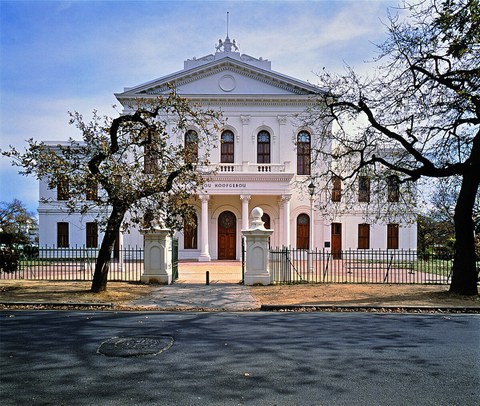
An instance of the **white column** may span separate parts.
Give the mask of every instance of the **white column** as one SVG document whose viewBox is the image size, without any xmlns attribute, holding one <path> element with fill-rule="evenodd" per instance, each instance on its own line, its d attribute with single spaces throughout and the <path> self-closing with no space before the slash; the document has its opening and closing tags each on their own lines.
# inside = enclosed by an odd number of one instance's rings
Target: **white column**
<svg viewBox="0 0 480 406">
<path fill-rule="evenodd" d="M 244 230 L 248 229 L 249 223 L 248 225 L 249 207 L 249 200 L 251 199 L 251 195 L 242 195 L 244 194 L 240 195 L 240 198 L 242 202 L 242 230 Z"/>
<path fill-rule="evenodd" d="M 199 262 L 207 262 L 211 260 L 209 252 L 209 235 L 208 230 L 209 226 L 208 215 L 208 202 L 211 196 L 204 194 L 199 196 L 201 203 L 201 253 L 199 258 Z"/>
<path fill-rule="evenodd" d="M 286 195 L 282 195 L 283 211 L 283 234 L 284 238 L 283 245 L 288 246 L 290 245 L 290 203 L 291 195 L 289 194 L 284 194 Z"/>
</svg>

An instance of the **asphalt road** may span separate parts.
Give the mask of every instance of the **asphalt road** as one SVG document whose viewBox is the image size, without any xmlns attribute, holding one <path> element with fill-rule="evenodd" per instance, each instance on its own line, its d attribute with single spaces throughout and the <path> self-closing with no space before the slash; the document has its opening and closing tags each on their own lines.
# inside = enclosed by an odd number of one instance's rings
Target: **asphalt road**
<svg viewBox="0 0 480 406">
<path fill-rule="evenodd" d="M 433 315 L 346 313 L 140 313 L 36 311 L 2 311 L 0 315 L 0 388 L 2 405 L 380 405 L 480 405 L 480 315 Z"/>
</svg>

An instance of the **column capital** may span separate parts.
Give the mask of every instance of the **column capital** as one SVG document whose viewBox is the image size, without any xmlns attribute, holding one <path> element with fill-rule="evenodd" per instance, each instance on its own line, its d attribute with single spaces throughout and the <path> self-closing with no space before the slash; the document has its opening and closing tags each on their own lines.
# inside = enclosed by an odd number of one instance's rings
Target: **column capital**
<svg viewBox="0 0 480 406">
<path fill-rule="evenodd" d="M 251 199 L 251 195 L 249 194 L 242 194 L 241 193 L 240 198 L 242 201 L 247 201 L 247 202 Z"/>
<path fill-rule="evenodd" d="M 281 197 L 281 201 L 285 203 L 285 202 L 289 202 L 291 199 L 292 195 L 290 194 L 282 194 Z"/>
<path fill-rule="evenodd" d="M 210 199 L 210 195 L 206 194 L 201 194 L 200 193 L 199 198 L 202 202 L 208 202 Z"/>
<path fill-rule="evenodd" d="M 244 125 L 248 125 L 250 121 L 250 116 L 248 115 L 241 115 L 240 118 L 243 126 Z"/>
<path fill-rule="evenodd" d="M 277 119 L 280 125 L 285 125 L 287 121 L 287 116 L 283 115 L 277 115 Z"/>
</svg>

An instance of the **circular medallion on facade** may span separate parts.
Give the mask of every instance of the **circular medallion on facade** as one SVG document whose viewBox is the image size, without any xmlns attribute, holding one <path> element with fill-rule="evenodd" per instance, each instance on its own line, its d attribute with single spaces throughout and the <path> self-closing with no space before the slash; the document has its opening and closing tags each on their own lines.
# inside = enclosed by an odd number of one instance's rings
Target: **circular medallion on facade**
<svg viewBox="0 0 480 406">
<path fill-rule="evenodd" d="M 148 337 L 115 337 L 105 341 L 99 347 L 97 352 L 106 356 L 119 357 L 134 357 L 152 355 L 158 355 L 172 346 L 174 341 L 173 337 L 165 335 L 166 336 Z"/>
<path fill-rule="evenodd" d="M 223 91 L 228 92 L 229 92 L 235 89 L 236 85 L 236 83 L 235 78 L 231 75 L 223 75 L 219 80 L 219 86 Z"/>
</svg>

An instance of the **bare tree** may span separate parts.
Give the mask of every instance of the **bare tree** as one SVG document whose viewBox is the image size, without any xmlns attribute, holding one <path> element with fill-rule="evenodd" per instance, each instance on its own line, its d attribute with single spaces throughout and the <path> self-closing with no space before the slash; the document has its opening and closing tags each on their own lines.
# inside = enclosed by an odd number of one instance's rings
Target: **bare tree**
<svg viewBox="0 0 480 406">
<path fill-rule="evenodd" d="M 30 140 L 27 152 L 21 153 L 14 148 L 1 153 L 12 158 L 14 165 L 23 167 L 22 174 L 34 174 L 38 179 L 47 178 L 50 188 L 57 188 L 63 193 L 61 204 L 68 208 L 70 213 L 88 213 L 93 206 L 103 213 L 98 220 L 105 232 L 97 258 L 91 290 L 96 293 L 106 290 L 111 254 L 119 231 L 134 225 L 145 227 L 160 225 L 174 230 L 182 227 L 184 219 L 192 213 L 191 199 L 202 187 L 204 180 L 202 173 L 196 170 L 196 165 L 208 164 L 208 153 L 218 127 L 219 114 L 195 107 L 172 91 L 168 96 L 150 100 L 135 101 L 134 105 L 128 107 L 130 113 L 121 115 L 115 118 L 99 117 L 95 112 L 91 121 L 86 123 L 79 113 L 71 113 L 71 124 L 76 125 L 82 134 L 82 142 L 70 140 L 67 145 L 52 146 Z M 196 143 L 192 148 L 201 148 L 204 153 L 196 162 L 192 162 L 192 153 L 185 150 L 184 144 L 172 142 L 173 136 L 182 136 L 193 128 L 196 134 Z"/>
<path fill-rule="evenodd" d="M 406 4 L 403 12 L 408 11 L 408 17 L 389 16 L 387 41 L 379 47 L 380 54 L 374 76 L 362 77 L 349 67 L 344 75 L 334 75 L 325 71 L 319 75 L 320 85 L 324 92 L 318 95 L 318 106 L 309 113 L 308 125 L 317 127 L 320 143 L 316 147 L 316 159 L 331 163 L 322 175 L 341 177 L 345 184 L 354 185 L 360 176 L 376 177 L 397 176 L 402 188 L 413 190 L 412 184 L 423 178 L 443 178 L 458 177 L 461 182 L 454 212 L 455 234 L 455 254 L 450 292 L 468 295 L 478 295 L 474 239 L 473 209 L 480 181 L 480 8 L 478 0 L 426 0 L 412 5 Z M 332 187 L 328 181 L 326 187 Z"/>
</svg>

